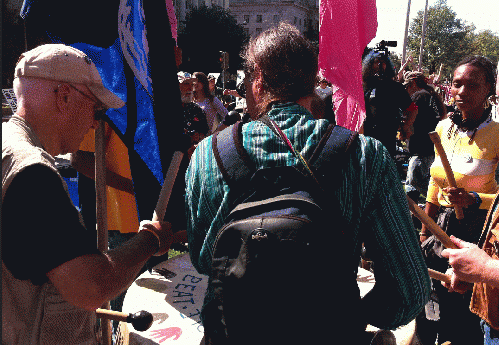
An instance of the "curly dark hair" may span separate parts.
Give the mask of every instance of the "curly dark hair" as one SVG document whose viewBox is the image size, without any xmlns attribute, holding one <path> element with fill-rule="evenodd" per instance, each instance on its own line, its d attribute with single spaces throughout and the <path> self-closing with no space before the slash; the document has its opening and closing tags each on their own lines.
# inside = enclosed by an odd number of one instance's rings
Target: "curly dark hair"
<svg viewBox="0 0 499 345">
<path fill-rule="evenodd" d="M 250 77 L 257 67 L 262 76 L 263 102 L 257 106 L 260 114 L 267 112 L 274 103 L 295 101 L 314 92 L 318 67 L 318 58 L 316 48 L 293 25 L 281 23 L 277 26 L 266 30 L 256 37 L 251 39 L 242 54 L 245 64 L 245 73 Z"/>
<path fill-rule="evenodd" d="M 384 61 L 386 65 L 385 76 L 390 79 L 396 76 L 395 68 L 390 58 L 386 55 L 379 51 L 372 50 L 363 58 L 362 63 L 362 74 L 363 82 L 365 83 L 371 78 L 375 76 L 375 73 L 373 67 L 374 63 L 376 59 Z"/>
</svg>

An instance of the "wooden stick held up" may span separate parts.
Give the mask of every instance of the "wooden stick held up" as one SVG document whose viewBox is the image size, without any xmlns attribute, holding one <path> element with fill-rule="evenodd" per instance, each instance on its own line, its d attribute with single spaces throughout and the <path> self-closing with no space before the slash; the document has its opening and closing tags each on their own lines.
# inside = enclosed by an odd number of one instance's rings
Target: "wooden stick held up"
<svg viewBox="0 0 499 345">
<path fill-rule="evenodd" d="M 176 179 L 184 154 L 182 151 L 175 151 L 172 158 L 169 168 L 165 177 L 164 181 L 158 200 L 156 207 L 153 214 L 153 221 L 162 221 L 165 215 L 166 211 L 173 187 L 173 185 Z"/>
<path fill-rule="evenodd" d="M 436 238 L 441 241 L 446 248 L 457 249 L 459 248 L 453 243 L 448 235 L 422 210 L 410 197 L 406 195 L 409 206 L 410 211 L 419 219 Z"/>
<path fill-rule="evenodd" d="M 457 249 L 459 248 L 453 243 L 448 235 L 421 209 L 411 198 L 406 195 L 410 211 L 418 218 L 437 239 L 441 241 L 446 248 Z M 430 269 L 428 269 L 429 276 L 434 279 L 442 281 L 448 284 L 452 283 L 451 282 L 451 277 L 443 273 Z"/>
<path fill-rule="evenodd" d="M 100 118 L 99 124 L 95 131 L 95 177 L 96 199 L 97 243 L 99 250 L 103 252 L 108 251 L 108 236 L 107 213 L 106 175 L 106 160 L 105 121 Z M 102 341 L 104 345 L 112 345 L 112 330 L 111 323 L 107 321 L 101 323 L 102 337 Z M 110 305 L 109 301 L 104 303 L 102 307 L 105 309 L 110 309 Z"/>
<path fill-rule="evenodd" d="M 450 285 L 451 283 L 451 278 L 449 275 L 436 271 L 432 269 L 428 269 L 429 276 L 433 279 L 434 279 L 445 282 L 446 283 Z"/>
<path fill-rule="evenodd" d="M 430 138 L 434 144 L 438 154 L 440 157 L 448 182 L 451 187 L 457 188 L 457 184 L 452 170 L 443 147 L 439 136 L 437 132 L 434 131 L 429 133 Z M 456 215 L 456 218 L 460 220 L 464 218 L 464 214 L 462 208 L 459 206 L 454 206 Z"/>
</svg>

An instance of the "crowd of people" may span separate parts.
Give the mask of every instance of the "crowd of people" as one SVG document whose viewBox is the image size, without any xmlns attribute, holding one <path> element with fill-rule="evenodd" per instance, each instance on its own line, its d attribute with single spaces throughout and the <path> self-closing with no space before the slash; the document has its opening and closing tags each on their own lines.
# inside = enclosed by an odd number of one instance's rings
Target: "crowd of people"
<svg viewBox="0 0 499 345">
<path fill-rule="evenodd" d="M 317 49 L 294 26 L 282 23 L 251 39 L 243 53 L 245 79 L 235 90 L 222 90 L 223 94 L 245 99 L 245 109 L 234 117 L 215 94 L 213 79 L 201 72 L 178 72 L 178 79 L 188 147 L 170 203 L 174 205 L 161 222 L 142 221 L 137 230 L 119 245 L 105 252 L 97 251 L 95 237 L 72 204 L 64 182 L 54 163 L 54 156 L 78 151 L 87 131 L 98 126 L 96 117 L 108 108 L 121 108 L 125 103 L 103 85 L 95 64 L 81 51 L 61 44 L 47 44 L 23 53 L 14 72 L 14 90 L 19 103 L 16 114 L 2 126 L 2 344 L 96 344 L 100 342 L 95 309 L 123 294 L 152 256 L 165 256 L 173 242 L 187 242 L 191 262 L 198 272 L 211 276 L 213 252 L 217 235 L 241 197 L 241 190 L 229 187 L 214 148 L 214 134 L 225 133 L 235 121 L 243 119 L 238 136 L 243 157 L 258 170 L 286 167 L 307 168 L 319 145 L 319 139 L 335 124 L 331 85 L 318 75 Z M 484 56 L 468 56 L 456 65 L 450 87 L 451 105 L 436 86 L 442 72 L 428 76 L 417 70 L 407 70 L 409 59 L 397 74 L 388 54 L 374 49 L 363 58 L 361 69 L 367 117 L 359 134 L 351 131 L 348 151 L 332 173 L 318 176 L 316 180 L 329 199 L 323 211 L 342 218 L 325 225 L 323 231 L 335 231 L 339 223 L 349 230 L 346 243 L 329 243 L 331 250 L 340 245 L 349 251 L 343 262 L 320 262 L 327 272 L 339 264 L 354 274 L 342 277 L 334 284 L 354 285 L 363 246 L 374 263 L 375 286 L 362 300 L 354 290 L 337 297 L 351 309 L 332 323 L 335 301 L 324 301 L 323 315 L 317 315 L 317 329 L 293 329 L 277 335 L 287 344 L 303 343 L 307 339 L 330 339 L 332 343 L 370 344 L 370 337 L 364 330 L 367 323 L 381 329 L 394 329 L 416 319 L 418 338 L 422 344 L 499 344 L 499 190 L 497 175 L 499 156 L 499 124 L 494 119 L 499 92 L 498 67 Z M 221 334 L 209 305 L 218 297 L 210 280 L 201 314 L 205 332 L 204 344 L 227 344 L 266 343 L 256 320 L 251 334 Z M 424 223 L 417 230 L 405 196 L 425 201 L 425 211 L 451 238 L 457 249 L 445 248 Z M 451 187 L 443 163 L 427 133 L 438 132 L 458 187 Z M 406 178 L 402 182 L 394 161 L 398 144 L 403 143 L 410 154 Z M 450 275 L 450 284 L 430 279 L 427 267 Z M 262 120 L 265 116 L 290 143 L 291 151 Z M 464 219 L 456 218 L 456 205 L 464 210 Z M 291 302 L 283 314 L 294 312 Z"/>
</svg>

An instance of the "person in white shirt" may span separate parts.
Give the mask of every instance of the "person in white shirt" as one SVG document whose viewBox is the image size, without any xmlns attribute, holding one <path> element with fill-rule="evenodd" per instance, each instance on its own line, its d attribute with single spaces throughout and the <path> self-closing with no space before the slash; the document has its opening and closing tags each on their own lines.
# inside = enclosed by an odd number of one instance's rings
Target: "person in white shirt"
<svg viewBox="0 0 499 345">
<path fill-rule="evenodd" d="M 224 129 L 226 126 L 224 123 L 225 117 L 228 113 L 228 111 L 223 105 L 221 101 L 210 92 L 208 78 L 203 72 L 195 72 L 193 75 L 196 79 L 193 86 L 195 103 L 201 107 L 206 114 L 208 125 L 208 135 L 210 135 L 217 131 Z"/>
<path fill-rule="evenodd" d="M 316 94 L 323 99 L 332 94 L 332 89 L 327 80 L 323 78 L 322 78 L 319 83 L 315 90 Z"/>
</svg>

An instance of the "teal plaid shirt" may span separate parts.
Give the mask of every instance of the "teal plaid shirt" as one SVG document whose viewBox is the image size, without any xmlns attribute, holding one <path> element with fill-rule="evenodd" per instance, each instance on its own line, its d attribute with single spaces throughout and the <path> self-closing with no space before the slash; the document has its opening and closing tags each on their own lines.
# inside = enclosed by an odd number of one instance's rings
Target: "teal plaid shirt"
<svg viewBox="0 0 499 345">
<path fill-rule="evenodd" d="M 354 238 L 355 246 L 351 249 L 352 256 L 341 263 L 330 263 L 331 269 L 340 264 L 350 265 L 353 271 L 358 270 L 361 242 L 372 243 L 371 249 L 376 263 L 376 286 L 363 300 L 363 308 L 371 325 L 385 329 L 392 329 L 406 324 L 416 317 L 428 300 L 430 291 L 430 281 L 410 214 L 398 173 L 387 151 L 379 141 L 359 134 L 359 140 L 353 143 L 352 153 L 343 169 L 343 179 L 334 191 L 330 191 L 343 207 L 342 211 Z M 212 137 L 208 137 L 199 144 L 192 157 L 186 176 L 186 196 L 187 226 L 190 256 L 193 264 L 200 273 L 209 275 L 214 242 L 218 231 L 224 224 L 225 217 L 231 212 L 231 200 L 238 196 L 232 195 L 219 170 L 212 149 Z M 315 120 L 305 108 L 293 103 L 274 106 L 268 114 L 269 118 L 275 121 L 305 159 L 309 159 L 329 124 L 327 120 Z M 243 125 L 243 145 L 258 168 L 281 166 L 294 166 L 300 164 L 288 149 L 267 126 L 257 121 Z M 336 244 L 331 243 L 331 251 Z"/>
</svg>

